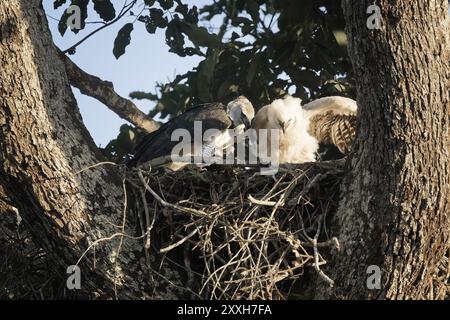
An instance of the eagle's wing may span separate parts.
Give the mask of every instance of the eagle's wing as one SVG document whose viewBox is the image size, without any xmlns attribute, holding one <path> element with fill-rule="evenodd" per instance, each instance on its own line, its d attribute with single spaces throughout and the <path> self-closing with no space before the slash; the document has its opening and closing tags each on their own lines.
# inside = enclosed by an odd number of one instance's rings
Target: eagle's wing
<svg viewBox="0 0 450 320">
<path fill-rule="evenodd" d="M 303 109 L 308 111 L 311 114 L 321 113 L 329 111 L 333 111 L 333 113 L 340 114 L 356 114 L 357 109 L 357 105 L 356 101 L 350 98 L 343 97 L 339 96 L 328 96 L 330 97 L 325 97 L 314 100 L 302 106 Z"/>
<path fill-rule="evenodd" d="M 129 167 L 137 166 L 153 159 L 170 155 L 174 147 L 181 142 L 177 141 L 171 141 L 172 132 L 178 129 L 185 129 L 190 133 L 192 140 L 194 137 L 194 121 L 202 121 L 202 132 L 209 129 L 214 129 L 223 130 L 232 127 L 232 122 L 227 113 L 224 104 L 216 103 L 191 108 L 184 113 L 162 125 L 159 129 L 146 136 L 143 140 L 136 148 L 135 154 L 132 160 L 128 164 Z"/>
<path fill-rule="evenodd" d="M 308 133 L 315 137 L 319 143 L 326 144 L 331 144 L 336 146 L 342 154 L 347 154 L 350 150 L 355 137 L 356 119 L 355 115 L 336 114 L 331 111 L 314 115 L 310 120 L 310 124 L 308 129 Z"/>
<path fill-rule="evenodd" d="M 357 106 L 355 100 L 343 97 L 333 96 L 315 100 L 303 106 L 303 108 L 309 121 L 308 133 L 317 139 L 320 144 L 331 144 L 336 146 L 342 154 L 347 154 L 350 150 L 355 137 L 356 127 L 356 118 Z"/>
</svg>

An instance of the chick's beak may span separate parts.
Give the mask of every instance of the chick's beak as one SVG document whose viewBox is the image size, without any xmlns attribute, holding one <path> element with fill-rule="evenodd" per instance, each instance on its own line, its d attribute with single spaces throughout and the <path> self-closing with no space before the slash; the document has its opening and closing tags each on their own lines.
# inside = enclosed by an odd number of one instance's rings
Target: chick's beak
<svg viewBox="0 0 450 320">
<path fill-rule="evenodd" d="M 285 127 L 285 122 L 281 121 L 279 121 L 279 124 L 281 129 L 283 133 L 284 134 L 285 134 L 286 126 Z"/>
</svg>

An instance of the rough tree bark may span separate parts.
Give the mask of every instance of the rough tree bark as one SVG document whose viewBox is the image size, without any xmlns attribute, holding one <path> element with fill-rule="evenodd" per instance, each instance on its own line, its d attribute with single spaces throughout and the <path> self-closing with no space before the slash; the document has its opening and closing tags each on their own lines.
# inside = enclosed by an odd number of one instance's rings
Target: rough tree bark
<svg viewBox="0 0 450 320">
<path fill-rule="evenodd" d="M 375 1 L 361 0 L 343 0 L 343 6 L 347 23 L 347 32 L 349 40 L 349 52 L 352 59 L 357 82 L 359 113 L 358 137 L 354 147 L 350 173 L 344 181 L 343 197 L 335 222 L 342 249 L 329 269 L 336 281 L 336 289 L 320 287 L 315 296 L 323 298 L 366 299 L 380 298 L 403 299 L 442 298 L 442 287 L 436 287 L 434 281 L 439 264 L 449 247 L 450 220 L 449 203 L 450 187 L 448 138 L 449 114 L 450 47 L 449 40 L 448 5 L 447 0 L 379 0 L 375 2 L 381 10 L 381 29 L 370 30 L 366 27 L 367 9 Z M 382 271 L 381 290 L 369 290 L 366 285 L 368 276 L 366 272 L 369 265 L 379 266 Z"/>
<path fill-rule="evenodd" d="M 54 261 L 65 271 L 69 265 L 74 265 L 87 249 L 91 248 L 80 264 L 82 271 L 82 290 L 92 297 L 115 297 L 114 292 L 121 298 L 148 298 L 156 285 L 146 271 L 147 267 L 141 256 L 142 248 L 141 241 L 119 236 L 124 233 L 133 234 L 132 230 L 122 226 L 124 222 L 124 198 L 123 183 L 120 170 L 115 167 L 99 166 L 80 173 L 79 171 L 100 162 L 102 158 L 89 134 L 83 125 L 75 100 L 71 91 L 63 62 L 53 44 L 45 14 L 39 0 L 9 0 L 0 2 L 0 182 L 2 198 L 9 200 L 0 202 L 1 207 L 15 207 L 35 239 L 54 256 Z M 170 291 L 158 290 L 160 297 L 175 297 Z M 107 242 L 98 240 L 110 236 Z"/>
</svg>

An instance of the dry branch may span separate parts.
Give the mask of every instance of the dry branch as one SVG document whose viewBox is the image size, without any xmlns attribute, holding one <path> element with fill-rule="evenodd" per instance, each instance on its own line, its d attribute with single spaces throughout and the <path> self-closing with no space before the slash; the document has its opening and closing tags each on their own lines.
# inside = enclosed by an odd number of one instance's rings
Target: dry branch
<svg viewBox="0 0 450 320">
<path fill-rule="evenodd" d="M 131 101 L 117 94 L 112 83 L 101 79 L 87 73 L 80 68 L 69 58 L 64 54 L 60 52 L 60 58 L 64 61 L 66 69 L 71 85 L 79 89 L 81 93 L 94 98 L 106 105 L 111 110 L 124 119 L 136 126 L 148 132 L 153 132 L 159 128 L 159 124 L 143 112 Z"/>
</svg>

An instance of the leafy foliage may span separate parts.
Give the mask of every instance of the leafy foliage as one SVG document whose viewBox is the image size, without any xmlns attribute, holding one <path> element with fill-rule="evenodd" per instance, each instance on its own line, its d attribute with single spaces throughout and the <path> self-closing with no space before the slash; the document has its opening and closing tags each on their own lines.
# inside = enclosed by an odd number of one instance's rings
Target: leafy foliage
<svg viewBox="0 0 450 320">
<path fill-rule="evenodd" d="M 57 9 L 61 6 L 65 4 L 67 0 L 55 0 L 54 3 L 54 9 Z"/>
<path fill-rule="evenodd" d="M 152 93 L 134 92 L 130 94 L 131 98 L 148 100 L 157 104 L 149 115 L 153 117 L 158 115 L 163 119 L 172 118 L 194 105 L 215 101 L 226 102 L 241 94 L 247 96 L 257 108 L 289 93 L 306 100 L 332 95 L 354 96 L 354 90 L 351 66 L 347 53 L 343 14 L 341 10 L 341 1 L 313 0 L 216 0 L 201 8 L 187 5 L 181 0 L 141 0 L 138 6 L 142 11 L 133 15 L 134 22 L 127 22 L 118 34 L 113 53 L 117 58 L 124 54 L 134 24 L 141 24 L 151 35 L 159 29 L 164 29 L 169 51 L 182 57 L 189 56 L 199 56 L 203 58 L 197 67 L 187 73 L 176 76 L 170 83 L 158 83 L 157 91 Z M 126 151 L 124 147 L 116 144 L 132 144 L 132 141 L 117 138 L 110 143 L 106 149 Z M 97 6 L 97 11 L 104 20 L 113 17 L 107 6 Z M 90 0 L 72 0 L 86 5 Z M 56 0 L 55 5 L 62 5 L 63 1 Z"/>
<path fill-rule="evenodd" d="M 68 20 L 71 15 L 68 11 L 69 7 L 72 6 L 76 6 L 80 8 L 81 12 L 81 29 L 75 29 L 71 30 L 75 33 L 78 33 L 82 29 L 84 29 L 86 24 L 86 20 L 88 17 L 88 6 L 91 0 L 71 0 L 70 6 L 64 11 L 61 17 L 58 26 L 58 30 L 63 37 L 68 27 Z M 116 16 L 116 12 L 114 6 L 110 0 L 93 0 L 94 9 L 98 14 L 103 21 L 106 22 L 113 20 Z M 65 4 L 66 4 L 67 0 L 54 0 L 54 9 L 57 9 Z"/>
<path fill-rule="evenodd" d="M 94 9 L 105 22 L 106 22 L 110 21 L 114 19 L 116 15 L 115 9 L 113 5 L 110 1 L 111 0 L 93 0 L 94 5 Z"/>
<path fill-rule="evenodd" d="M 177 77 L 171 83 L 159 84 L 157 93 L 149 96 L 130 94 L 134 98 L 145 98 L 158 102 L 151 116 L 159 113 L 162 118 L 175 116 L 193 105 L 214 101 L 228 101 L 240 94 L 244 94 L 258 107 L 284 95 L 289 92 L 305 100 L 311 99 L 327 95 L 346 95 L 353 96 L 354 91 L 351 81 L 351 65 L 347 56 L 343 17 L 339 1 L 288 0 L 284 1 L 262 0 L 220 0 L 199 9 L 185 5 L 176 0 L 174 14 L 161 16 L 160 10 L 158 17 L 166 22 L 160 26 L 153 24 L 152 34 L 159 28 L 166 28 L 166 41 L 170 51 L 180 56 L 193 55 L 204 57 L 203 61 L 193 70 Z M 205 27 L 211 20 L 224 20 L 215 33 Z M 148 16 L 149 21 L 155 20 Z"/>
<path fill-rule="evenodd" d="M 125 48 L 130 44 L 131 38 L 131 33 L 134 29 L 134 25 L 131 23 L 127 23 L 120 29 L 114 43 L 113 53 L 116 58 L 118 58 L 125 53 Z"/>
</svg>

